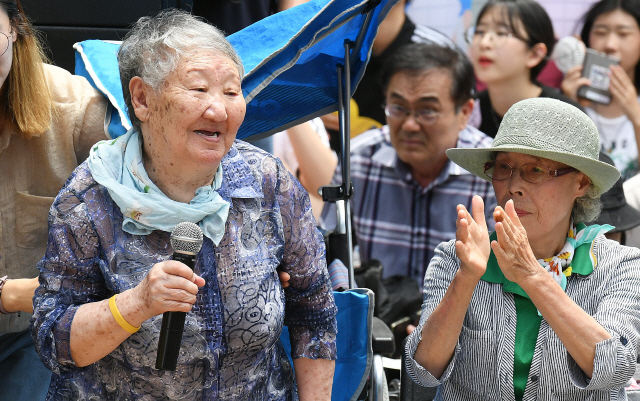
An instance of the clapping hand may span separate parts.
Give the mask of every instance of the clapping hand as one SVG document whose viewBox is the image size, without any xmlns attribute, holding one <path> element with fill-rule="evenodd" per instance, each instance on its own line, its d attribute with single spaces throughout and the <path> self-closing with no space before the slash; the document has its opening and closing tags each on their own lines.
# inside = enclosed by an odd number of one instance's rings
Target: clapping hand
<svg viewBox="0 0 640 401">
<path fill-rule="evenodd" d="M 495 228 L 498 241 L 491 241 L 491 248 L 503 273 L 507 279 L 515 283 L 519 283 L 531 276 L 540 273 L 541 267 L 534 255 L 529 243 L 526 231 L 520 221 L 515 209 L 513 200 L 508 200 L 504 209 L 498 205 L 494 212 Z"/>
<path fill-rule="evenodd" d="M 484 204 L 482 198 L 476 195 L 472 200 L 472 211 L 471 215 L 463 205 L 457 205 L 458 214 L 456 224 L 457 228 L 456 233 L 456 253 L 461 262 L 461 272 L 477 280 L 484 274 L 490 253 L 489 237 L 484 212 Z"/>
</svg>

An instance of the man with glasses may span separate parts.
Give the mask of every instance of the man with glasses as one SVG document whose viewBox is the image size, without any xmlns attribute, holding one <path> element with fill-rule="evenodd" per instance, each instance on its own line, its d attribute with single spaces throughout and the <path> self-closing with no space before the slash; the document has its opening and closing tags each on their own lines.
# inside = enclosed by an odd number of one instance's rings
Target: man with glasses
<svg viewBox="0 0 640 401">
<path fill-rule="evenodd" d="M 380 24 L 375 38 L 372 45 L 371 54 L 365 71 L 352 98 L 351 135 L 356 136 L 366 130 L 381 126 L 386 123 L 384 111 L 380 106 L 384 101 L 383 92 L 380 82 L 380 74 L 386 60 L 392 57 L 398 49 L 407 44 L 414 43 L 430 43 L 455 48 L 456 44 L 446 35 L 432 28 L 415 23 L 406 15 L 405 10 L 410 0 L 399 0 L 390 10 L 386 17 Z M 339 120 L 336 112 L 322 117 L 325 127 L 329 129 L 333 149 L 339 150 Z"/>
<path fill-rule="evenodd" d="M 421 283 L 427 266 L 438 243 L 455 238 L 456 205 L 461 204 L 470 207 L 473 195 L 480 195 L 485 200 L 487 221 L 491 223 L 496 200 L 490 183 L 471 174 L 449 161 L 445 153 L 447 149 L 457 147 L 477 148 L 491 146 L 491 138 L 466 124 L 475 103 L 471 98 L 474 77 L 471 64 L 460 50 L 435 45 L 415 43 L 404 46 L 386 63 L 382 73 L 385 102 L 386 125 L 379 129 L 368 131 L 353 139 L 351 145 L 351 177 L 354 189 L 352 218 L 362 261 L 377 259 L 384 265 L 384 278 L 395 275 L 411 276 Z M 333 227 L 335 216 L 334 206 L 328 203 L 323 212 L 323 221 L 327 229 Z M 333 183 L 340 182 L 341 172 L 336 170 Z"/>
</svg>

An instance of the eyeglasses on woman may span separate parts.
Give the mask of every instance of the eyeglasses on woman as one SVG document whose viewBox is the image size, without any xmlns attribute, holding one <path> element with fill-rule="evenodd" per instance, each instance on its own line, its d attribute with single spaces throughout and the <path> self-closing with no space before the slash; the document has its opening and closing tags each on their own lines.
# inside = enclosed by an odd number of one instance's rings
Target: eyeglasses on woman
<svg viewBox="0 0 640 401">
<path fill-rule="evenodd" d="M 486 176 L 496 181 L 504 181 L 511 177 L 514 171 L 518 170 L 520 173 L 520 177 L 525 181 L 534 184 L 539 184 L 547 181 L 552 178 L 561 176 L 569 173 L 579 171 L 572 167 L 558 169 L 554 169 L 541 165 L 533 163 L 524 164 L 524 165 L 517 169 L 505 162 L 497 161 L 487 161 L 484 166 L 484 172 Z"/>
</svg>

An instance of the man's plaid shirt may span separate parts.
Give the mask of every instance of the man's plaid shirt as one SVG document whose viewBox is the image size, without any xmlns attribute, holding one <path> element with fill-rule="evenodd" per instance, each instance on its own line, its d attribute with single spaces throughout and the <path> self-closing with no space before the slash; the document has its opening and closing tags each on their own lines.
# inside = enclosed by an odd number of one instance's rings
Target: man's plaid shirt
<svg viewBox="0 0 640 401">
<path fill-rule="evenodd" d="M 485 213 L 489 230 L 493 230 L 494 221 L 492 215 L 497 202 L 491 183 L 475 176 L 450 161 L 436 179 L 427 188 L 422 188 L 413 178 L 407 165 L 400 160 L 390 142 L 388 126 L 362 133 L 351 141 L 351 177 L 354 189 L 354 196 L 351 200 L 353 225 L 356 235 L 362 261 L 373 259 L 380 260 L 384 267 L 384 276 L 403 275 L 414 277 L 421 283 L 426 269 L 437 245 L 455 238 L 457 212 L 456 205 L 462 204 L 470 210 L 472 197 L 479 194 L 485 202 Z M 473 127 L 468 126 L 459 133 L 457 147 L 470 148 L 490 147 L 492 139 Z M 323 210 L 322 221 L 325 228 L 331 229 L 335 226 L 336 214 L 334 204 L 327 204 Z M 334 175 L 333 184 L 341 183 L 341 170 L 339 165 Z"/>
</svg>

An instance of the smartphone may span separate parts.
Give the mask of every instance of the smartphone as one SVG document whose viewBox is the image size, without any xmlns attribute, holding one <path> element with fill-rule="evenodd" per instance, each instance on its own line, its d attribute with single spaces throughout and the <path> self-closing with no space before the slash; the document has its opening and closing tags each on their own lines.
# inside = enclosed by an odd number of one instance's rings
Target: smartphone
<svg viewBox="0 0 640 401">
<path fill-rule="evenodd" d="M 591 85 L 587 86 L 583 86 L 578 89 L 577 96 L 602 104 L 609 104 L 611 101 L 611 95 L 609 91 L 610 78 L 608 74 L 610 70 L 608 66 L 619 64 L 619 59 L 591 49 L 587 49 L 583 65 L 582 76 L 587 78 L 591 81 Z"/>
</svg>

